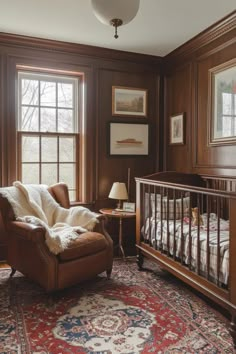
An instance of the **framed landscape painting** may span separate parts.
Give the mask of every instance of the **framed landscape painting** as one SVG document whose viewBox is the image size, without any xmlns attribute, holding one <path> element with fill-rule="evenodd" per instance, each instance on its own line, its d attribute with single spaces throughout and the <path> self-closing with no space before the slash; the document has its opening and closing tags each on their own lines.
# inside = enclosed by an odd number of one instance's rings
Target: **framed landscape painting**
<svg viewBox="0 0 236 354">
<path fill-rule="evenodd" d="M 112 115 L 117 116 L 134 116 L 147 117 L 147 90 L 145 89 L 131 88 L 127 87 L 113 86 L 112 89 Z"/>
</svg>

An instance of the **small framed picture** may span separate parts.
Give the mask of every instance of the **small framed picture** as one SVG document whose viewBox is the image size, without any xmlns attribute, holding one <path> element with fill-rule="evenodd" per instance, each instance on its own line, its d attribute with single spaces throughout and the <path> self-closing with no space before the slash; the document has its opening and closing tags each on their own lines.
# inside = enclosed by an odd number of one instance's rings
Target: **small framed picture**
<svg viewBox="0 0 236 354">
<path fill-rule="evenodd" d="M 175 115 L 174 115 L 170 117 L 170 144 L 174 144 L 183 145 L 184 143 L 184 113 L 179 114 Z"/>
<path fill-rule="evenodd" d="M 123 211 L 129 212 L 133 212 L 134 214 L 135 210 L 135 203 L 127 202 L 123 202 Z"/>
<path fill-rule="evenodd" d="M 112 116 L 126 116 L 147 117 L 147 90 L 145 89 L 134 88 L 117 86 L 112 86 Z"/>
<path fill-rule="evenodd" d="M 121 123 L 117 123 L 109 122 L 109 138 L 108 136 L 109 143 L 109 155 L 148 155 L 149 151 L 149 141 L 148 143 L 149 128 L 148 124 Z"/>
</svg>

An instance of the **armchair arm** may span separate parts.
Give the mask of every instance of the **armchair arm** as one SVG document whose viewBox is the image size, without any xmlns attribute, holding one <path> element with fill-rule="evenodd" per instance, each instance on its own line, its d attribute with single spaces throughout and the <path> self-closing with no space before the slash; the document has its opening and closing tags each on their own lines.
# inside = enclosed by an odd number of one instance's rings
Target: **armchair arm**
<svg viewBox="0 0 236 354">
<path fill-rule="evenodd" d="M 98 232 L 103 233 L 104 229 L 105 231 L 105 226 L 107 223 L 107 219 L 106 215 L 102 214 L 98 214 L 97 213 L 96 218 L 98 221 L 98 222 L 95 226 L 94 231 Z"/>
<path fill-rule="evenodd" d="M 97 218 L 99 222 L 99 223 L 96 224 L 94 230 L 92 231 L 98 232 L 104 235 L 108 242 L 108 243 L 113 244 L 113 242 L 108 232 L 107 231 L 105 226 L 106 226 L 108 219 L 106 215 L 104 214 L 97 214 Z"/>
<path fill-rule="evenodd" d="M 16 235 L 18 235 L 26 240 L 34 242 L 41 242 L 45 240 L 45 230 L 43 227 L 19 221 L 12 221 L 7 224 L 7 230 L 12 233 Z"/>
</svg>

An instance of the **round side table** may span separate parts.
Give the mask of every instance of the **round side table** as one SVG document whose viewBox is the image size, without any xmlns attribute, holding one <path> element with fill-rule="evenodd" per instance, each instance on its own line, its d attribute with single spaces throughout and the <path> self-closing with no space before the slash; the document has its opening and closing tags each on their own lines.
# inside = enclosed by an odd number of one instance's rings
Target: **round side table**
<svg viewBox="0 0 236 354">
<path fill-rule="evenodd" d="M 136 213 L 132 212 L 118 211 L 114 209 L 108 208 L 103 208 L 99 210 L 100 212 L 101 213 L 105 215 L 109 218 L 118 218 L 119 220 L 119 248 L 124 259 L 125 259 L 125 253 L 123 247 L 123 227 L 122 222 L 123 224 L 123 219 L 130 218 L 134 218 L 136 217 Z"/>
</svg>

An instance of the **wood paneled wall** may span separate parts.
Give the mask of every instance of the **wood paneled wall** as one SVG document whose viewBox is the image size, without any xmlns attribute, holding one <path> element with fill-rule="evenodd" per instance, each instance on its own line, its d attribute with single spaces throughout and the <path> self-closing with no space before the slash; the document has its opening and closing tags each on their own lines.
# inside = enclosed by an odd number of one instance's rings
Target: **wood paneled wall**
<svg viewBox="0 0 236 354">
<path fill-rule="evenodd" d="M 209 76 L 209 71 L 213 68 L 229 61 L 236 57 L 236 11 L 224 19 L 164 58 L 165 89 L 164 106 L 165 147 L 164 160 L 164 169 L 187 172 L 206 173 L 221 175 L 236 175 L 236 144 L 215 146 L 209 145 L 208 136 L 208 124 L 210 117 L 209 104 L 210 106 L 209 87 L 210 83 Z M 185 145 L 169 145 L 170 116 L 183 112 L 185 113 Z"/>
<path fill-rule="evenodd" d="M 2 186 L 11 184 L 15 177 L 16 153 L 15 137 L 14 132 L 16 125 L 16 91 L 15 87 L 16 71 L 16 65 L 26 65 L 76 71 L 85 73 L 87 103 L 85 108 L 87 117 L 86 123 L 89 127 L 88 132 L 89 145 L 88 156 L 90 160 L 90 179 L 88 186 L 93 191 L 89 202 L 98 202 L 100 207 L 100 200 L 106 200 L 113 181 L 127 181 L 127 171 L 130 167 L 132 180 L 131 196 L 134 197 L 134 176 L 144 175 L 158 169 L 158 160 L 157 155 L 159 151 L 156 141 L 156 133 L 159 132 L 158 126 L 159 118 L 159 78 L 161 58 L 105 49 L 94 47 L 5 34 L 1 33 L 0 38 L 0 103 L 0 138 L 1 156 L 0 165 L 1 169 L 0 182 Z M 111 157 L 108 153 L 108 125 L 109 121 L 126 122 L 144 122 L 150 124 L 150 153 L 148 157 Z M 148 118 L 112 117 L 112 85 L 141 88 L 148 89 Z"/>
<path fill-rule="evenodd" d="M 87 46 L 13 35 L 0 33 L 0 177 L 0 186 L 11 185 L 16 178 L 16 158 L 17 154 L 16 135 L 16 114 L 17 110 L 16 93 L 16 65 L 24 65 L 45 68 L 51 68 L 85 73 L 86 101 L 86 119 L 88 148 L 86 153 L 89 172 L 86 184 L 90 196 L 87 202 L 96 210 L 102 207 L 116 206 L 116 201 L 107 198 L 113 181 L 127 182 L 128 168 L 130 169 L 131 182 L 130 189 L 130 199 L 135 201 L 135 182 L 134 177 L 149 174 L 159 169 L 159 157 L 160 151 L 157 137 L 160 133 L 159 124 L 159 81 L 161 62 L 161 58 Z M 150 128 L 150 135 L 149 140 L 150 152 L 148 156 L 117 157 L 108 155 L 108 125 L 109 121 L 118 122 L 129 122 L 148 123 Z M 148 113 L 147 118 L 112 117 L 112 85 L 147 89 L 148 93 L 147 109 Z M 0 234 L 0 260 L 3 247 Z"/>
</svg>

